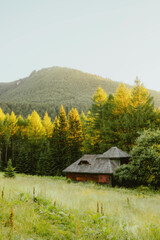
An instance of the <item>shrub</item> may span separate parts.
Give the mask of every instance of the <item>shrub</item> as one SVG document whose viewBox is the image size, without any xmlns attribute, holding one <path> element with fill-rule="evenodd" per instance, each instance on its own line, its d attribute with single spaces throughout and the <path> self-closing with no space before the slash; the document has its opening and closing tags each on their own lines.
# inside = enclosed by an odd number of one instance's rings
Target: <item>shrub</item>
<svg viewBox="0 0 160 240">
<path fill-rule="evenodd" d="M 69 177 L 67 180 L 67 183 L 71 183 L 71 179 Z"/>
<path fill-rule="evenodd" d="M 115 184 L 119 185 L 120 186 L 130 187 L 141 186 L 139 185 L 158 187 L 160 186 L 160 135 L 160 131 L 154 131 L 148 130 L 143 132 L 139 138 L 137 138 L 136 144 L 133 148 L 133 149 L 131 153 L 132 157 L 132 161 L 127 165 L 123 165 L 119 168 L 117 170 L 115 174 L 114 173 Z"/>
</svg>

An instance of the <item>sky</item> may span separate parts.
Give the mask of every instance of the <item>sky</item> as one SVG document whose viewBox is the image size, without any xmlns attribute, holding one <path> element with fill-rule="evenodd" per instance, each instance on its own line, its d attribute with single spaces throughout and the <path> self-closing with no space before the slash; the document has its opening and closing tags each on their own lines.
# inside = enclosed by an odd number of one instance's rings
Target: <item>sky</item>
<svg viewBox="0 0 160 240">
<path fill-rule="evenodd" d="M 55 66 L 67 67 L 72 68 L 121 82 L 127 83 L 133 85 L 137 75 L 146 88 L 152 89 L 160 91 L 160 0 L 13 0 L 0 0 L 0 82 L 9 82 L 23 78 L 27 76 L 34 70 L 39 70 L 43 68 Z"/>
</svg>

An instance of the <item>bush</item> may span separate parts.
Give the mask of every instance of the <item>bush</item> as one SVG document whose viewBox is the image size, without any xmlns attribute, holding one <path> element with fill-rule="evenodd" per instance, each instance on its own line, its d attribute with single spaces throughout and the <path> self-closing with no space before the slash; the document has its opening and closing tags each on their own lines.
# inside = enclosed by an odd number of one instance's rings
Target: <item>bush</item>
<svg viewBox="0 0 160 240">
<path fill-rule="evenodd" d="M 67 183 L 71 183 L 71 179 L 69 177 L 67 180 Z"/>
<path fill-rule="evenodd" d="M 139 138 L 137 138 L 136 144 L 133 149 L 131 153 L 132 157 L 132 161 L 127 165 L 123 165 L 119 168 L 117 169 L 115 175 L 114 173 L 115 184 L 120 185 L 118 186 L 133 187 L 142 185 L 147 186 L 160 187 L 160 146 L 160 131 L 154 131 L 148 130 L 143 132 Z"/>
</svg>

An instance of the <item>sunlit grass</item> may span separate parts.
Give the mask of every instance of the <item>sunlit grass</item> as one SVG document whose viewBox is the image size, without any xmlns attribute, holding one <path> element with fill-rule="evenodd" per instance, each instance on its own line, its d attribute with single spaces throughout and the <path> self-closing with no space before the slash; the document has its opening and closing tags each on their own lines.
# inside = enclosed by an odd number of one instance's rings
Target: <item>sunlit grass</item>
<svg viewBox="0 0 160 240">
<path fill-rule="evenodd" d="M 2 224 L 3 234 L 6 234 L 4 228 L 8 223 L 4 223 L 1 221 L 8 221 L 10 212 L 10 207 L 14 208 L 15 233 L 16 239 L 21 239 L 21 231 L 23 234 L 23 239 L 27 239 L 27 234 L 34 239 L 56 239 L 56 235 L 52 238 L 54 226 L 47 218 L 43 218 L 35 213 L 35 204 L 32 200 L 33 194 L 33 187 L 35 187 L 35 196 L 40 199 L 45 199 L 54 204 L 55 200 L 59 209 L 64 209 L 70 212 L 75 216 L 74 219 L 75 224 L 80 225 L 78 228 L 82 228 L 82 222 L 78 223 L 78 219 L 85 215 L 96 214 L 97 210 L 97 202 L 104 207 L 104 217 L 107 216 L 107 226 L 112 228 L 112 238 L 107 239 L 118 239 L 113 237 L 116 232 L 122 233 L 120 239 L 160 239 L 160 193 L 147 192 L 143 193 L 136 190 L 131 190 L 107 187 L 90 183 L 68 183 L 64 179 L 60 180 L 49 177 L 41 177 L 33 176 L 17 175 L 15 179 L 10 179 L 4 178 L 2 174 L 0 174 L 0 192 L 4 187 L 4 200 L 0 202 L 0 219 Z M 29 195 L 30 196 L 28 201 L 19 201 L 21 195 L 24 196 Z M 57 235 L 57 239 L 66 239 L 59 236 L 63 233 Z M 1 239 L 5 239 L 6 236 L 0 235 Z M 124 238 L 122 237 L 124 230 Z M 66 238 L 70 240 L 74 238 Z M 78 239 L 86 239 L 84 238 L 77 238 Z M 9 240 L 9 235 L 7 235 L 7 236 Z"/>
</svg>

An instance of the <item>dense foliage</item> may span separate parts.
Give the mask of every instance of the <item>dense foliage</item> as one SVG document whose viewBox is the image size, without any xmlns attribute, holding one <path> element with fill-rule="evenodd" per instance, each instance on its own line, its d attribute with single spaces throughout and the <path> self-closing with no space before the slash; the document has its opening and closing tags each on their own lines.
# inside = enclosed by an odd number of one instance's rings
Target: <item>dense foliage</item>
<svg viewBox="0 0 160 240">
<path fill-rule="evenodd" d="M 127 165 L 123 165 L 119 168 L 118 168 L 116 172 L 115 177 L 116 184 L 123 186 L 130 187 L 134 187 L 140 185 L 148 185 L 156 187 L 160 187 L 160 130 L 154 131 L 156 130 L 145 130 L 136 141 L 136 144 L 131 152 L 132 156 L 132 161 Z"/>
<path fill-rule="evenodd" d="M 148 91 L 140 83 L 138 79 L 135 86 L 130 90 L 123 83 L 118 87 L 116 93 L 107 97 L 104 91 L 99 88 L 96 92 L 93 98 L 93 103 L 87 118 L 86 124 L 85 139 L 84 144 L 85 152 L 90 153 L 100 153 L 113 146 L 116 146 L 123 149 L 123 150 L 130 151 L 135 143 L 135 139 L 139 136 L 140 132 L 144 130 L 149 128 L 154 129 L 159 127 L 159 120 L 160 118 L 159 111 L 155 110 L 153 100 Z"/>
</svg>

